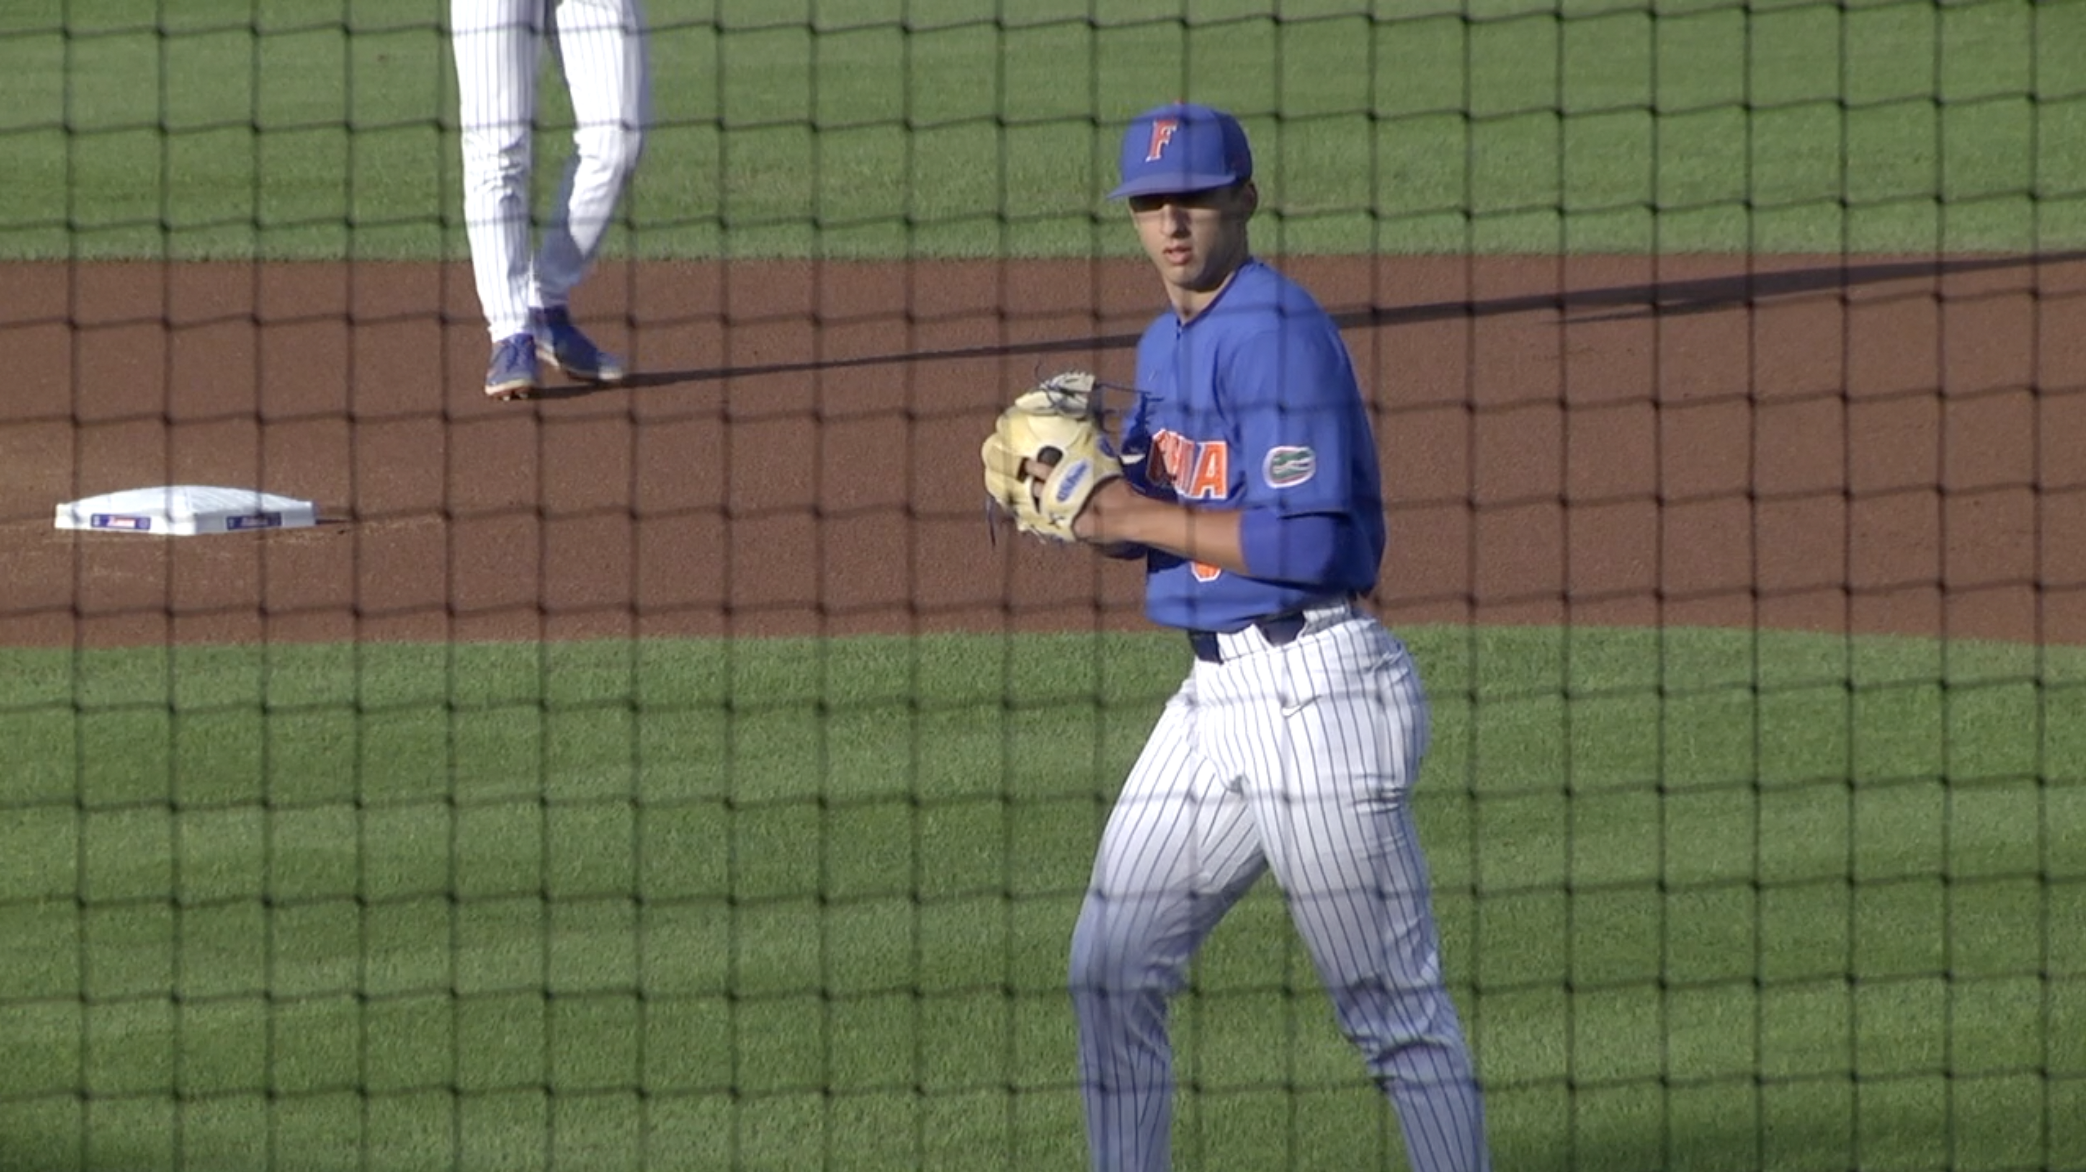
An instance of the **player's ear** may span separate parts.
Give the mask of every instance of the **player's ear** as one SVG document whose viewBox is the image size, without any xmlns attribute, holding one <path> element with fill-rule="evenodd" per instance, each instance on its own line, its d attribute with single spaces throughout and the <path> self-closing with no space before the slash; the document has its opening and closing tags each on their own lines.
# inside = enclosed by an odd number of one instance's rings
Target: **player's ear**
<svg viewBox="0 0 2086 1172">
<path fill-rule="evenodd" d="M 1257 186 L 1251 178 L 1241 181 L 1237 195 L 1236 211 L 1240 218 L 1250 218 L 1257 211 L 1259 196 Z"/>
</svg>

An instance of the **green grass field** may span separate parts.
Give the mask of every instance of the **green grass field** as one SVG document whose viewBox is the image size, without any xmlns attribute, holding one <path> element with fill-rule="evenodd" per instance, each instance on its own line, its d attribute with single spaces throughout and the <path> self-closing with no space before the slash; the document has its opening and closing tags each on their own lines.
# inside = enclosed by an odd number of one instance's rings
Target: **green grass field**
<svg viewBox="0 0 2086 1172">
<path fill-rule="evenodd" d="M 1076 1167 L 1080 1150 L 1063 974 L 1066 942 L 1105 805 L 1184 663 L 1171 638 L 1054 638 L 237 648 L 5 654 L 0 735 L 18 766 L 0 822 L 0 1046 L 0 1168 L 168 1167 L 177 1134 L 189 1167 L 232 1169 L 297 1168 L 451 1167 L 539 1167 L 775 1168 Z M 1409 633 L 1435 698 L 1437 743 L 1418 792 L 1454 980 L 1488 1084 L 1501 1168 L 2078 1167 L 2086 1147 L 2086 839 L 2068 830 L 2086 821 L 2086 652 L 1743 632 L 1426 629 Z M 1396 1139 L 1265 886 L 1220 929 L 1181 1008 L 1184 1168 L 1378 1168 Z"/>
<path fill-rule="evenodd" d="M 685 0 L 653 4 L 657 122 L 616 249 L 645 256 L 905 256 L 1084 255 L 1127 248 L 1106 205 L 1117 128 L 1136 110 L 1182 94 L 1248 115 L 1274 213 L 1262 246 L 1278 252 L 2022 250 L 2086 245 L 2086 2 L 2015 0 L 1627 4 L 1609 0 L 1407 0 L 1286 2 L 1279 7 L 1242 0 L 1113 0 L 1090 22 L 1088 0 L 1022 0 L 997 7 L 982 0 Z M 462 256 L 451 71 L 438 0 L 182 0 L 159 19 L 133 0 L 13 0 L 0 15 L 0 140 L 10 161 L 10 198 L 0 210 L 0 256 Z M 560 85 L 547 73 L 546 123 L 568 124 Z M 545 137 L 541 154 L 562 157 L 563 138 Z"/>
</svg>

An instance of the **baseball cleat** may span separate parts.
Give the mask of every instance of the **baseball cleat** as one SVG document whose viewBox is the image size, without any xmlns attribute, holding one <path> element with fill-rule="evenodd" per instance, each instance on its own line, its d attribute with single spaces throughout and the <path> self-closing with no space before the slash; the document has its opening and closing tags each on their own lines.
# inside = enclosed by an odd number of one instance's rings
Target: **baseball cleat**
<svg viewBox="0 0 2086 1172">
<path fill-rule="evenodd" d="M 571 320 L 568 311 L 562 307 L 531 311 L 531 327 L 536 339 L 537 357 L 574 380 L 600 384 L 613 384 L 622 381 L 626 372 L 619 359 L 596 346 Z"/>
<path fill-rule="evenodd" d="M 541 387 L 535 338 L 530 334 L 524 333 L 508 337 L 495 345 L 485 381 L 485 394 L 491 399 L 502 400 L 527 398 Z"/>
</svg>

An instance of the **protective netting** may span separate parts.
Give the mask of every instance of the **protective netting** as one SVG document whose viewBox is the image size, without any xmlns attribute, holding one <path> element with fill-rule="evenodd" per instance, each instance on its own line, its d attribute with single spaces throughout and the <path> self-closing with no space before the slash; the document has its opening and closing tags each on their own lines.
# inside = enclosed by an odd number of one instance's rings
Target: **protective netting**
<svg viewBox="0 0 2086 1172">
<path fill-rule="evenodd" d="M 2086 471 L 2086 2 L 1207 0 L 654 0 L 636 26 L 609 0 L 554 0 L 536 86 L 526 238 L 557 231 L 562 159 L 576 130 L 629 176 L 570 311 L 631 373 L 607 388 L 542 369 L 533 401 L 488 399 L 489 317 L 471 262 L 472 205 L 459 103 L 460 82 L 453 33 L 493 0 L 11 0 L 0 13 L 0 347 L 0 1096 L 0 1169 L 1073 1169 L 1087 1161 L 1066 958 L 1104 819 L 1190 655 L 1140 613 L 1141 565 L 986 535 L 974 459 L 995 411 L 1042 372 L 1078 366 L 1129 383 L 1137 334 L 1164 303 L 1112 188 L 1120 130 L 1139 109 L 1186 97 L 1238 113 L 1259 160 L 1255 252 L 1309 287 L 1342 330 L 1376 428 L 1391 546 L 1369 606 L 1410 646 L 1432 705 L 1432 748 L 1411 799 L 1431 871 L 1446 982 L 1464 1019 L 1500 1169 L 2074 1169 L 2086 1158 Z M 1404 1168 L 1399 1121 L 1342 1034 L 1273 883 L 1263 880 L 1218 928 L 1173 1004 L 1178 1168 Z M 54 504 L 163 483 L 250 487 L 319 503 L 315 528 L 188 538 L 53 531 Z M 650 80 L 641 157 L 597 93 L 612 26 L 642 34 Z"/>
</svg>

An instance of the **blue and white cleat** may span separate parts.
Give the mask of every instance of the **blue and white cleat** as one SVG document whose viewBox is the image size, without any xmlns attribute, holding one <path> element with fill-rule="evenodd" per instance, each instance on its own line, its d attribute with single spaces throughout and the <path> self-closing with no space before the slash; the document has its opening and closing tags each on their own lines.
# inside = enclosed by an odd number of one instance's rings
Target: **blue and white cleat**
<svg viewBox="0 0 2086 1172">
<path fill-rule="evenodd" d="M 536 342 L 536 355 L 545 363 L 578 381 L 605 385 L 619 383 L 625 378 L 626 372 L 621 360 L 597 347 L 571 320 L 567 309 L 561 308 L 531 310 L 530 323 Z"/>
<path fill-rule="evenodd" d="M 536 341 L 531 334 L 523 333 L 508 337 L 495 345 L 486 376 L 485 395 L 494 400 L 526 399 L 541 388 Z"/>
</svg>

